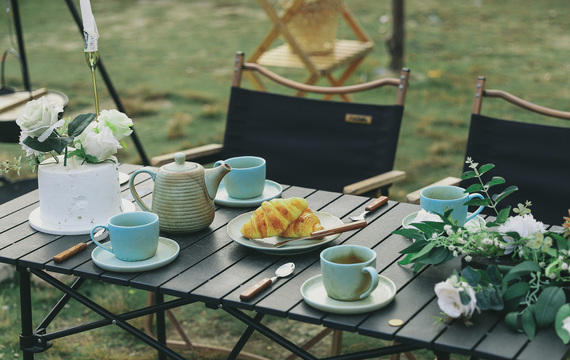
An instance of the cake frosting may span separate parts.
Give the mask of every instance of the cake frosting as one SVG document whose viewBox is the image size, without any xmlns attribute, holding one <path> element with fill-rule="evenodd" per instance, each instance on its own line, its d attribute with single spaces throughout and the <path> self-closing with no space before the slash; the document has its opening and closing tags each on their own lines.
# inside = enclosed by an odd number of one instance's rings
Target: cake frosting
<svg viewBox="0 0 570 360">
<path fill-rule="evenodd" d="M 61 156 L 58 164 L 52 159 L 43 162 L 38 168 L 38 182 L 40 198 L 40 217 L 43 222 L 64 227 L 69 226 L 74 227 L 81 226 L 88 227 L 107 223 L 110 217 L 122 212 L 122 203 L 120 192 L 118 165 L 115 158 L 97 164 L 87 163 L 81 164 L 73 157 L 67 160 L 67 165 L 63 167 L 63 159 Z"/>
</svg>

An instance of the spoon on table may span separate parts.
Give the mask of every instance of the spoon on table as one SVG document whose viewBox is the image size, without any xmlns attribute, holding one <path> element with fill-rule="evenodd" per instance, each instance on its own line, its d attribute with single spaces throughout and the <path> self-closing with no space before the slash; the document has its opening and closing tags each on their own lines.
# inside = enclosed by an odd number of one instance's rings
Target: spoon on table
<svg viewBox="0 0 570 360">
<path fill-rule="evenodd" d="M 281 277 L 285 277 L 293 273 L 295 268 L 295 264 L 291 262 L 279 266 L 275 272 L 275 276 L 271 278 L 265 278 L 254 285 L 240 294 L 240 300 L 244 301 L 248 301 L 265 289 L 274 283 L 277 279 Z"/>
<path fill-rule="evenodd" d="M 386 203 L 388 201 L 388 197 L 386 196 L 381 196 L 375 200 L 366 207 L 364 212 L 357 216 L 352 216 L 349 218 L 353 221 L 355 221 L 364 220 L 366 215 L 371 212 L 375 210 Z"/>
</svg>

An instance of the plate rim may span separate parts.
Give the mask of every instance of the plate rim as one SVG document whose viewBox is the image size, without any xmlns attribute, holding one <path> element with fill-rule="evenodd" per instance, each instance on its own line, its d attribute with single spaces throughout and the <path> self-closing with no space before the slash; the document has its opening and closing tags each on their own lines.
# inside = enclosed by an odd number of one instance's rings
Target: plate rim
<svg viewBox="0 0 570 360">
<path fill-rule="evenodd" d="M 175 245 L 176 249 L 170 256 L 157 262 L 147 262 L 152 259 L 152 258 L 144 260 L 140 262 L 135 262 L 121 261 L 125 265 L 122 267 L 114 266 L 103 262 L 97 258 L 98 253 L 106 251 L 98 246 L 91 252 L 91 258 L 96 265 L 104 270 L 116 272 L 141 272 L 156 269 L 166 265 L 173 261 L 178 255 L 180 251 L 180 245 L 175 241 L 167 237 L 159 236 L 159 245 L 160 247 L 160 242 L 167 243 L 171 245 Z M 146 262 L 143 265 L 142 262 Z"/>
<path fill-rule="evenodd" d="M 411 228 L 410 224 L 412 220 L 409 221 L 407 225 L 406 224 L 406 220 L 412 216 L 413 215 L 419 213 L 419 211 L 415 211 L 407 215 L 402 219 L 402 223 L 401 224 L 404 229 L 407 229 Z M 468 224 L 472 222 L 473 222 L 474 219 L 478 219 L 479 223 L 484 225 L 485 223 L 486 225 L 486 221 L 478 214 L 472 219 L 464 225 L 464 227 Z M 472 213 L 473 212 L 468 212 L 468 217 L 470 213 L 471 215 Z"/>
<path fill-rule="evenodd" d="M 28 220 L 31 227 L 35 230 L 45 233 L 55 235 L 84 235 L 89 234 L 94 225 L 64 226 L 53 224 L 42 220 L 40 216 L 40 207 L 38 206 L 29 214 Z M 130 201 L 122 198 L 123 213 L 128 212 L 135 212 L 137 207 Z"/>
<path fill-rule="evenodd" d="M 337 306 L 332 306 L 322 303 L 320 303 L 310 298 L 306 294 L 306 289 L 310 286 L 316 286 L 312 283 L 322 284 L 322 274 L 318 274 L 306 280 L 301 286 L 300 290 L 303 300 L 309 305 L 319 310 L 331 313 L 340 314 L 358 314 L 370 312 L 378 310 L 390 304 L 394 300 L 397 293 L 397 289 L 395 283 L 386 276 L 379 274 L 379 282 L 386 284 L 390 291 L 390 294 L 380 302 L 363 305 L 359 305 L 359 302 L 363 301 L 367 301 L 366 299 L 352 302 L 347 302 L 331 299 L 331 301 L 346 305 L 341 307 Z"/>
<path fill-rule="evenodd" d="M 225 191 L 226 196 L 228 194 L 222 181 L 220 184 L 214 202 L 220 205 L 230 207 L 250 207 L 259 206 L 263 201 L 267 201 L 280 196 L 283 190 L 282 185 L 270 179 L 266 179 L 265 184 L 266 188 L 269 185 L 277 190 L 275 195 L 267 196 L 262 198 L 262 195 L 254 198 L 248 199 L 234 199 L 228 196 L 225 198 L 218 198 L 219 191 Z"/>
<path fill-rule="evenodd" d="M 265 253 L 275 255 L 284 255 L 299 254 L 311 251 L 329 243 L 339 237 L 341 234 L 335 234 L 325 237 L 326 240 L 321 240 L 312 244 L 308 244 L 303 246 L 295 245 L 288 246 L 277 248 L 269 248 L 258 245 L 246 238 L 240 233 L 241 240 L 246 240 L 246 242 L 235 240 L 230 231 L 232 225 L 241 227 L 244 224 L 235 225 L 238 220 L 242 218 L 246 219 L 244 222 L 252 215 L 254 211 L 250 211 L 242 214 L 236 217 L 229 222 L 226 227 L 227 229 L 227 233 L 231 240 L 240 245 Z M 321 215 L 330 217 L 340 225 L 343 224 L 341 219 L 327 212 L 313 210 L 313 213 L 318 216 Z"/>
</svg>

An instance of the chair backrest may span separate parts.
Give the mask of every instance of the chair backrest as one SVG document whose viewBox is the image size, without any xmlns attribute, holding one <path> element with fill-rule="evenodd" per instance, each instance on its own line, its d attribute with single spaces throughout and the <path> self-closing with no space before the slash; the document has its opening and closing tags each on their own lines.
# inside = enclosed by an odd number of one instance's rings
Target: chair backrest
<svg viewBox="0 0 570 360">
<path fill-rule="evenodd" d="M 547 108 L 530 103 L 504 91 L 485 89 L 485 77 L 478 77 L 477 86 L 466 151 L 466 155 L 479 164 L 492 163 L 497 167 L 485 175 L 504 177 L 507 185 L 515 185 L 520 189 L 506 198 L 501 204 L 515 206 L 528 200 L 532 202 L 531 210 L 536 219 L 547 224 L 560 225 L 563 221 L 562 217 L 567 216 L 570 205 L 570 161 L 568 157 L 570 150 L 570 127 L 545 125 L 492 118 L 480 114 L 483 97 L 498 97 L 523 108 L 539 114 L 562 119 L 570 120 L 570 113 Z M 461 185 L 465 187 L 472 181 L 463 181 Z M 468 165 L 466 163 L 463 171 L 467 170 Z"/>
<path fill-rule="evenodd" d="M 325 87 L 302 84 L 282 77 L 257 64 L 243 62 L 243 53 L 239 52 L 236 57 L 235 69 L 222 155 L 226 158 L 241 155 L 257 155 L 267 159 L 267 178 L 280 183 L 310 187 L 333 191 L 342 191 L 346 185 L 392 170 L 395 156 L 409 74 L 409 70 L 404 70 L 400 79 L 395 78 L 378 80 L 366 84 L 338 87 Z M 311 99 L 251 90 L 240 88 L 243 70 L 251 70 L 279 83 L 303 92 L 313 92 L 323 94 L 347 94 L 392 84 L 397 90 L 397 105 L 374 105 Z"/>
</svg>

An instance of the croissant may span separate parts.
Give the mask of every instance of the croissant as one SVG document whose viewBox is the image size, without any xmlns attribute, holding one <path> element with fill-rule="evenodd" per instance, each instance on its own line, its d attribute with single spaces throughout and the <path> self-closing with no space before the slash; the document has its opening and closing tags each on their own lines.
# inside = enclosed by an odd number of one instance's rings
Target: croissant
<svg viewBox="0 0 570 360">
<path fill-rule="evenodd" d="M 310 235 L 312 232 L 325 229 L 318 218 L 308 207 L 296 220 L 289 225 L 285 231 L 280 234 L 280 236 L 285 237 L 301 237 Z"/>
<path fill-rule="evenodd" d="M 281 234 L 293 221 L 299 217 L 304 210 L 308 208 L 308 204 L 305 199 L 296 197 L 285 199 L 274 199 L 268 202 L 264 201 L 258 209 L 256 209 L 251 217 L 241 228 L 241 233 L 247 238 L 252 239 L 256 239 L 275 236 Z"/>
</svg>

